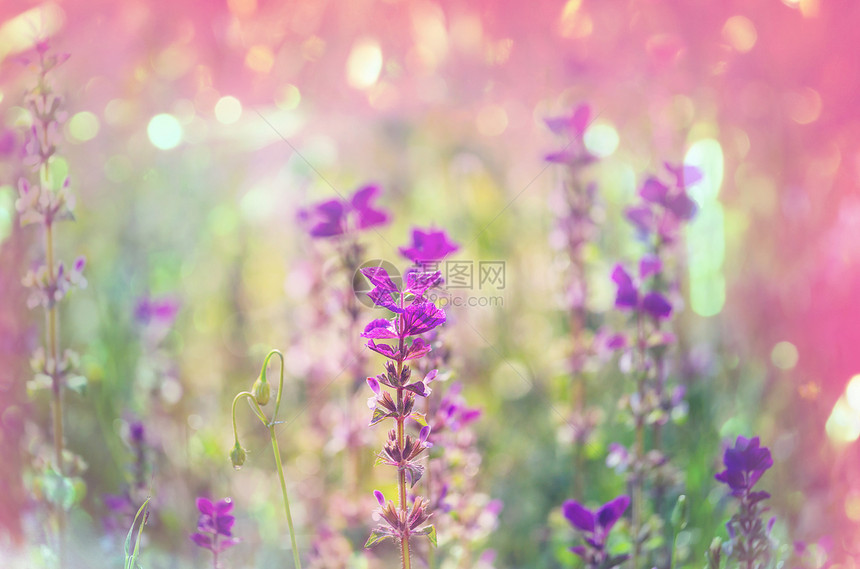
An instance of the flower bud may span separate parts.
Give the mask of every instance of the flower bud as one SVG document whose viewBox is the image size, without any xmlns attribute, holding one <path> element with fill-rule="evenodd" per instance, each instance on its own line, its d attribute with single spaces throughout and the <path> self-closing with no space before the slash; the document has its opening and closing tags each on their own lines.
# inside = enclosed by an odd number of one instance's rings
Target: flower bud
<svg viewBox="0 0 860 569">
<path fill-rule="evenodd" d="M 237 440 L 233 448 L 230 453 L 231 462 L 236 470 L 240 469 L 244 463 L 246 458 L 246 451 L 242 448 L 240 444 Z"/>
<path fill-rule="evenodd" d="M 270 398 L 270 387 L 268 382 L 262 380 L 262 378 L 258 378 L 252 388 L 252 393 L 257 403 L 262 406 L 267 404 Z"/>
<path fill-rule="evenodd" d="M 671 515 L 671 522 L 676 531 L 683 530 L 687 526 L 688 518 L 688 505 L 686 496 L 682 493 L 678 498 L 675 506 Z"/>
<path fill-rule="evenodd" d="M 720 537 L 715 537 L 711 543 L 711 544 L 706 555 L 708 562 L 708 569 L 720 569 L 721 545 L 722 545 Z"/>
</svg>

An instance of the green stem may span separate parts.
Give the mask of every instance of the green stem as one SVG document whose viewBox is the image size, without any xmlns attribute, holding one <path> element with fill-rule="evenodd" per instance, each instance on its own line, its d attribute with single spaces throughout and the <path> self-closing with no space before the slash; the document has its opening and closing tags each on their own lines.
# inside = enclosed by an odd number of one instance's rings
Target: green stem
<svg viewBox="0 0 860 569">
<path fill-rule="evenodd" d="M 275 432 L 275 426 L 277 422 L 277 416 L 282 398 L 285 361 L 282 353 L 277 350 L 271 350 L 264 360 L 260 376 L 263 382 L 267 381 L 267 367 L 272 356 L 277 355 L 281 361 L 278 391 L 277 391 L 273 416 L 271 420 L 268 419 L 252 393 L 245 391 L 238 393 L 234 398 L 232 405 L 232 414 L 234 439 L 238 445 L 238 435 L 236 417 L 236 407 L 241 398 L 246 398 L 255 414 L 269 430 L 276 466 L 282 491 L 284 506 L 291 542 L 295 568 L 301 569 L 301 563 L 295 535 L 284 473 L 280 455 L 280 451 Z"/>
<path fill-rule="evenodd" d="M 58 315 L 55 299 L 50 298 L 46 307 L 48 360 L 52 367 L 51 371 L 53 404 L 53 424 L 54 460 L 56 472 L 61 479 L 64 475 L 63 453 L 64 449 L 63 392 L 63 386 L 57 369 L 59 364 Z M 55 284 L 56 275 L 55 270 L 53 230 L 51 221 L 44 224 L 44 234 L 49 282 Z M 56 507 L 58 535 L 58 567 L 64 567 L 64 541 L 66 521 L 65 511 L 62 505 Z M 50 174 L 46 163 L 40 167 L 40 179 L 41 191 L 50 191 Z"/>
<path fill-rule="evenodd" d="M 296 540 L 294 527 L 292 519 L 288 495 L 282 464 L 280 457 L 280 453 L 274 428 L 274 423 L 269 428 L 276 465 L 278 472 L 283 496 L 284 508 L 289 530 L 294 560 L 296 569 L 301 569 L 301 564 Z"/>
</svg>

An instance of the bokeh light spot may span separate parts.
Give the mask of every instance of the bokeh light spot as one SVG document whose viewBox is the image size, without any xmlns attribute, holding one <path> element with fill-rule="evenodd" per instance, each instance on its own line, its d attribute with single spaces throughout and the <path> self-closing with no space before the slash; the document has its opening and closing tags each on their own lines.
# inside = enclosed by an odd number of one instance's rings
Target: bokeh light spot
<svg viewBox="0 0 860 569">
<path fill-rule="evenodd" d="M 620 141 L 618 133 L 615 128 L 608 124 L 594 124 L 586 130 L 583 139 L 585 146 L 590 153 L 600 158 L 604 158 L 613 154 L 618 147 Z"/>
<path fill-rule="evenodd" d="M 492 104 L 480 109 L 476 117 L 476 124 L 479 132 L 485 136 L 496 136 L 502 134 L 506 129 L 508 125 L 508 117 L 505 109 L 498 105 Z"/>
<path fill-rule="evenodd" d="M 228 9 L 235 15 L 239 17 L 245 17 L 253 15 L 256 11 L 257 7 L 257 0 L 228 0 L 227 3 Z"/>
<path fill-rule="evenodd" d="M 697 167 L 704 174 L 702 179 L 687 190 L 699 205 L 699 212 L 687 229 L 687 241 L 689 260 L 690 290 L 690 302 L 692 310 L 698 315 L 706 317 L 718 314 L 725 304 L 726 292 L 725 277 L 723 273 L 723 263 L 725 256 L 725 216 L 723 208 L 717 198 L 723 179 L 723 152 L 718 140 L 706 138 L 693 144 L 685 156 L 684 165 Z"/>
<path fill-rule="evenodd" d="M 722 37 L 728 44 L 738 52 L 745 53 L 751 50 L 755 45 L 757 38 L 757 32 L 752 22 L 746 17 L 740 15 L 736 15 L 729 18 L 724 25 L 722 31 Z"/>
<path fill-rule="evenodd" d="M 786 370 L 794 368 L 798 361 L 799 356 L 797 348 L 792 343 L 785 341 L 780 341 L 772 349 L 770 357 L 772 364 L 781 369 Z"/>
<path fill-rule="evenodd" d="M 859 374 L 852 377 L 845 389 L 845 397 L 848 404 L 855 412 L 860 413 L 860 374 Z"/>
<path fill-rule="evenodd" d="M 216 119 L 223 124 L 232 124 L 240 119 L 242 112 L 242 106 L 239 100 L 231 96 L 226 96 L 219 99 L 215 106 L 214 111 Z"/>
<path fill-rule="evenodd" d="M 822 99 L 818 92 L 810 88 L 805 88 L 789 93 L 786 97 L 786 108 L 791 119 L 801 125 L 810 124 L 819 118 L 822 108 Z"/>
<path fill-rule="evenodd" d="M 860 522 L 860 494 L 853 492 L 846 497 L 844 509 L 847 517 L 855 522 Z"/>
<path fill-rule="evenodd" d="M 375 84 L 379 77 L 383 63 L 383 58 L 381 49 L 377 41 L 372 39 L 362 39 L 355 44 L 347 60 L 347 79 L 349 84 L 353 87 L 359 89 L 365 89 Z"/>
<path fill-rule="evenodd" d="M 92 113 L 88 111 L 82 111 L 74 115 L 70 118 L 67 126 L 67 130 L 69 134 L 74 141 L 84 142 L 93 139 L 98 134 L 100 126 L 98 118 Z"/>
<path fill-rule="evenodd" d="M 150 121 L 147 128 L 147 133 L 151 143 L 158 148 L 164 150 L 172 149 L 178 145 L 182 137 L 182 128 L 178 120 L 170 114 L 163 113 L 155 116 Z"/>
<path fill-rule="evenodd" d="M 301 94 L 299 90 L 295 85 L 288 84 L 279 88 L 276 95 L 275 102 L 280 109 L 287 110 L 293 110 L 297 108 L 301 100 Z"/>
<path fill-rule="evenodd" d="M 860 414 L 849 405 L 845 397 L 840 397 L 836 402 L 828 419 L 825 426 L 825 430 L 832 441 L 836 443 L 846 444 L 855 441 L 860 435 Z"/>
<path fill-rule="evenodd" d="M 255 45 L 250 48 L 245 57 L 245 65 L 252 70 L 262 73 L 269 73 L 274 65 L 274 55 L 269 47 L 261 45 Z"/>
</svg>

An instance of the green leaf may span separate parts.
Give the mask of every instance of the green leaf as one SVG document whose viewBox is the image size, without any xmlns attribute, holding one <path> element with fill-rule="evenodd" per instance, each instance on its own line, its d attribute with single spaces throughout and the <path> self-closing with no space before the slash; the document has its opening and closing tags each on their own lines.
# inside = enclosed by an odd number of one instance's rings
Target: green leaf
<svg viewBox="0 0 860 569">
<path fill-rule="evenodd" d="M 370 424 L 372 426 L 380 422 L 386 418 L 390 416 L 390 414 L 384 411 L 378 407 L 376 407 L 373 412 L 373 415 Z"/>
<path fill-rule="evenodd" d="M 76 496 L 75 485 L 72 478 L 61 475 L 52 468 L 46 471 L 42 478 L 42 483 L 45 496 L 49 503 L 59 506 L 65 510 L 69 510 L 75 502 Z"/>
<path fill-rule="evenodd" d="M 430 525 L 415 532 L 414 531 L 415 535 L 426 535 L 434 547 L 438 546 L 437 545 L 437 536 L 435 528 L 433 525 Z"/>
<path fill-rule="evenodd" d="M 140 507 L 136 514 L 126 539 L 124 547 L 125 559 L 124 569 L 137 569 L 138 565 L 137 562 L 139 554 L 139 549 L 143 528 L 148 518 L 147 508 L 152 497 L 148 497 L 144 503 Z M 138 525 L 137 538 L 136 536 L 133 552 L 130 552 L 131 542 L 134 534 L 134 530 L 136 525 Z M 138 524 L 138 520 L 143 513 L 143 520 Z"/>
<path fill-rule="evenodd" d="M 85 395 L 88 382 L 87 378 L 83 376 L 79 375 L 75 375 L 68 378 L 66 384 L 69 389 L 81 395 Z"/>
<path fill-rule="evenodd" d="M 378 530 L 379 529 L 374 529 L 371 533 L 369 537 L 364 545 L 364 548 L 369 548 L 385 540 L 394 537 L 391 535 L 383 532 Z"/>
<path fill-rule="evenodd" d="M 423 427 L 428 425 L 426 419 L 425 414 L 416 412 L 409 415 L 409 417 L 415 421 Z"/>
</svg>

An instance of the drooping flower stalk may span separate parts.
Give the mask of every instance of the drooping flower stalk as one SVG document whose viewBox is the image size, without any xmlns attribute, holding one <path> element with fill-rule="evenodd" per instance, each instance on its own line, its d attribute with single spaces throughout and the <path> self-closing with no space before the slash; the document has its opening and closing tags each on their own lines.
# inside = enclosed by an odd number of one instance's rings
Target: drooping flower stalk
<svg viewBox="0 0 860 569">
<path fill-rule="evenodd" d="M 391 311 L 395 316 L 391 319 L 375 319 L 367 325 L 361 335 L 368 340 L 367 347 L 390 360 L 385 363 L 385 373 L 366 379 L 373 393 L 367 404 L 373 409 L 370 425 L 375 425 L 389 418 L 394 419 L 395 427 L 389 431 L 387 440 L 376 463 L 394 466 L 398 474 L 398 503 L 387 501 L 380 491 L 373 492 L 380 506 L 379 513 L 382 523 L 373 530 L 365 545 L 369 547 L 388 539 L 397 540 L 400 546 L 402 569 L 411 569 L 410 536 L 425 535 L 436 545 L 436 534 L 434 525 L 423 526 L 431 515 L 428 500 L 417 495 L 409 507 L 407 493 L 423 475 L 425 469 L 417 460 L 426 448 L 430 429 L 422 415 L 415 411 L 415 397 L 426 397 L 430 392 L 429 384 L 437 375 L 436 369 L 429 372 L 422 380 L 412 381 L 410 365 L 405 362 L 423 357 L 432 349 L 422 336 L 445 322 L 445 313 L 425 298 L 424 294 L 442 278 L 440 272 L 426 273 L 407 271 L 401 290 L 383 267 L 362 268 L 362 273 L 374 287 L 368 295 L 375 305 Z M 406 419 L 412 419 L 423 425 L 417 440 L 405 433 Z M 382 343 L 377 340 L 394 340 L 396 344 Z"/>
<path fill-rule="evenodd" d="M 41 306 L 45 313 L 45 345 L 34 354 L 33 362 L 37 377 L 48 378 L 52 395 L 52 425 L 54 450 L 53 473 L 60 487 L 66 487 L 64 457 L 64 393 L 77 362 L 77 355 L 67 349 L 61 357 L 58 304 L 73 286 L 86 286 L 82 275 L 85 263 L 81 256 L 70 269 L 55 259 L 55 239 L 54 226 L 56 222 L 73 218 L 72 213 L 74 202 L 69 191 L 69 177 L 57 187 L 50 167 L 57 153 L 61 125 L 66 117 L 62 97 L 54 93 L 47 74 L 68 59 L 68 54 L 49 54 L 49 44 L 41 40 L 36 46 L 38 79 L 36 86 L 27 93 L 26 101 L 31 113 L 32 123 L 27 134 L 24 162 L 36 175 L 33 183 L 24 176 L 19 181 L 19 198 L 16 204 L 22 226 L 33 223 L 41 225 L 45 250 L 45 263 L 37 269 L 28 272 L 23 282 L 31 290 L 28 303 L 31 308 Z M 58 496 L 56 507 L 58 530 L 58 554 L 60 567 L 63 563 L 66 509 L 70 504 L 67 496 Z"/>
<path fill-rule="evenodd" d="M 269 432 L 275 461 L 281 488 L 285 514 L 290 536 L 295 569 L 301 569 L 301 564 L 291 512 L 289 499 L 275 429 L 283 392 L 284 360 L 283 354 L 277 350 L 271 350 L 264 360 L 260 374 L 250 391 L 244 391 L 237 394 L 234 398 L 232 406 L 232 420 L 234 435 L 234 445 L 230 453 L 230 457 L 234 467 L 238 470 L 244 463 L 246 459 L 246 451 L 241 445 L 239 441 L 236 419 L 236 407 L 240 400 L 246 399 L 252 410 Z M 271 389 L 267 380 L 267 369 L 270 359 L 277 354 L 280 360 L 280 369 L 278 389 L 275 398 L 274 409 L 270 419 L 261 408 L 269 403 L 271 396 Z"/>
</svg>

